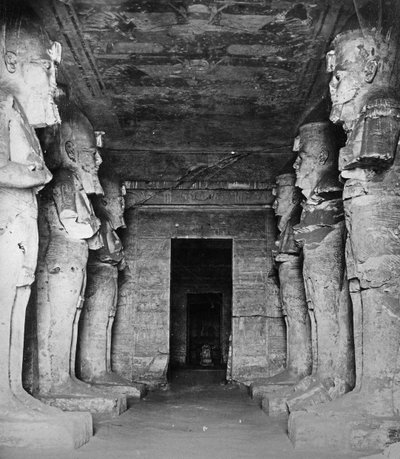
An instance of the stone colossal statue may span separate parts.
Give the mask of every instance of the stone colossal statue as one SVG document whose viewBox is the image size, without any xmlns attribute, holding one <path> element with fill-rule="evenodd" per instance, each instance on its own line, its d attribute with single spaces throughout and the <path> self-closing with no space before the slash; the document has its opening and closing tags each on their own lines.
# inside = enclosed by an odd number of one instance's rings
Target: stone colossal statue
<svg viewBox="0 0 400 459">
<path fill-rule="evenodd" d="M 278 228 L 280 233 L 274 258 L 278 267 L 280 291 L 280 300 L 286 324 L 287 336 L 287 355 L 286 370 L 260 383 L 252 384 L 253 396 L 262 398 L 262 406 L 264 411 L 271 415 L 287 413 L 286 399 L 291 394 L 293 385 L 302 378 L 310 374 L 312 365 L 311 338 L 311 330 L 305 294 L 302 270 L 302 251 L 295 243 L 293 226 L 299 223 L 302 208 L 300 203 L 301 199 L 301 194 L 299 189 L 295 187 L 295 173 L 280 174 L 276 179 L 275 199 L 273 207 L 278 220 Z"/>
<path fill-rule="evenodd" d="M 41 193 L 39 208 L 40 249 L 37 276 L 37 306 L 39 387 L 38 396 L 47 403 L 68 410 L 89 410 L 93 412 L 114 411 L 118 414 L 126 407 L 126 399 L 99 391 L 78 379 L 75 374 L 75 360 L 78 337 L 78 325 L 83 305 L 86 285 L 86 268 L 89 248 L 96 249 L 102 247 L 98 231 L 101 223 L 96 216 L 88 195 L 103 193 L 97 173 L 102 160 L 97 149 L 93 128 L 89 121 L 77 107 L 64 96 L 59 103 L 62 123 L 59 129 L 46 131 L 43 140 L 46 162 L 54 174 L 53 182 Z"/>
<path fill-rule="evenodd" d="M 125 268 L 125 262 L 122 244 L 116 232 L 117 228 L 126 227 L 123 215 L 125 206 L 124 199 L 125 189 L 117 175 L 112 173 L 109 166 L 99 178 L 104 191 L 104 196 L 96 196 L 92 198 L 96 215 L 101 219 L 100 233 L 104 246 L 96 250 L 90 250 L 87 271 L 88 275 L 84 306 L 80 323 L 79 336 L 79 364 L 80 376 L 83 380 L 94 384 L 98 387 L 108 387 L 119 393 L 135 397 L 141 397 L 140 386 L 134 384 L 112 371 L 111 361 L 112 331 L 114 321 L 117 310 L 118 290 L 118 273 Z"/>
<path fill-rule="evenodd" d="M 58 112 L 53 98 L 56 87 L 56 69 L 61 57 L 61 46 L 57 43 L 51 43 L 30 12 L 19 2 L 5 2 L 2 7 L 7 13 L 0 17 L 1 32 L 0 87 L 0 247 L 1 254 L 0 269 L 1 314 L 3 318 L 0 322 L 0 365 L 2 369 L 0 379 L 0 445 L 35 447 L 77 447 L 88 441 L 92 433 L 92 421 L 89 414 L 83 413 L 65 414 L 59 410 L 46 406 L 28 394 L 22 387 L 22 369 L 24 337 L 25 313 L 31 290 L 37 261 L 38 247 L 37 204 L 36 193 L 51 180 L 52 175 L 45 165 L 39 141 L 33 128 L 53 125 L 59 122 Z"/>
<path fill-rule="evenodd" d="M 297 183 L 306 199 L 300 222 L 295 228 L 295 238 L 303 248 L 304 255 L 303 274 L 308 307 L 311 320 L 313 348 L 313 373 L 295 386 L 295 392 L 288 400 L 289 411 L 308 410 L 314 406 L 339 397 L 354 387 L 354 367 L 353 336 L 351 318 L 352 310 L 344 259 L 346 235 L 342 199 L 342 187 L 338 180 L 338 150 L 331 123 L 327 122 L 314 122 L 305 124 L 300 128 L 299 143 L 299 154 L 294 166 L 297 174 Z"/>
<path fill-rule="evenodd" d="M 382 447 L 398 439 L 400 421 L 399 410 L 399 382 L 400 310 L 399 305 L 400 279 L 400 250 L 399 237 L 400 199 L 399 195 L 400 167 L 398 144 L 400 129 L 400 100 L 398 96 L 394 67 L 398 46 L 395 39 L 372 29 L 347 31 L 337 36 L 333 43 L 334 50 L 328 53 L 328 70 L 333 73 L 330 85 L 332 103 L 331 120 L 342 123 L 347 133 L 347 143 L 340 151 L 339 168 L 345 182 L 343 195 L 348 236 L 346 251 L 347 268 L 354 310 L 354 325 L 356 372 L 356 387 L 342 398 L 323 406 L 319 413 L 301 420 L 303 428 L 293 429 L 293 440 L 297 443 L 315 444 L 315 436 L 319 438 L 318 446 L 326 445 L 346 450 L 362 451 Z"/>
<path fill-rule="evenodd" d="M 302 272 L 302 251 L 295 242 L 293 227 L 300 221 L 301 207 L 300 203 L 301 198 L 299 189 L 295 185 L 295 174 L 281 174 L 276 178 L 277 184 L 276 199 L 274 205 L 275 214 L 279 218 L 278 227 L 280 234 L 277 244 L 277 253 L 275 258 L 279 271 L 280 295 L 283 312 L 287 326 L 287 369 L 283 372 L 270 379 L 284 383 L 294 383 L 311 372 L 312 357 L 311 352 L 311 335 L 310 322 L 307 309 Z"/>
</svg>

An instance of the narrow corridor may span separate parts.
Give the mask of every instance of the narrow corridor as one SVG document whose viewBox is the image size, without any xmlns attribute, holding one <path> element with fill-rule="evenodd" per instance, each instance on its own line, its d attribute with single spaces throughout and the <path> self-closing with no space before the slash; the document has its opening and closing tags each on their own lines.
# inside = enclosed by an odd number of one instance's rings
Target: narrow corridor
<svg viewBox="0 0 400 459">
<path fill-rule="evenodd" d="M 98 419 L 95 424 L 95 435 L 88 444 L 78 450 L 67 452 L 39 452 L 6 448 L 0 450 L 0 459 L 131 459 L 135 458 L 148 459 L 343 459 L 357 456 L 348 456 L 294 451 L 290 442 L 285 433 L 286 421 L 268 418 L 248 396 L 246 392 L 234 385 L 194 386 L 173 385 L 169 390 L 152 392 L 143 400 L 134 402 L 126 413 L 115 419 Z"/>
</svg>

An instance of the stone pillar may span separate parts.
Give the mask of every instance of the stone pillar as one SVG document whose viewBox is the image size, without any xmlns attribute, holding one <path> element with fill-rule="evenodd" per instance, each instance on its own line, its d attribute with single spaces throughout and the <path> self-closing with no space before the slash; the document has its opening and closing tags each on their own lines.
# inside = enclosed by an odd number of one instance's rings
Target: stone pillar
<svg viewBox="0 0 400 459">
<path fill-rule="evenodd" d="M 279 218 L 278 228 L 280 232 L 280 237 L 276 244 L 278 248 L 275 256 L 275 260 L 278 266 L 280 290 L 280 300 L 287 328 L 287 355 L 286 370 L 264 381 L 259 381 L 252 384 L 252 396 L 261 398 L 263 410 L 271 415 L 287 414 L 286 398 L 291 394 L 293 385 L 305 376 L 311 373 L 312 358 L 311 351 L 311 336 L 310 321 L 307 309 L 302 272 L 302 251 L 295 243 L 293 235 L 293 226 L 299 222 L 301 210 L 299 189 L 295 187 L 295 173 L 288 173 L 277 176 L 276 198 L 274 204 L 275 215 Z"/>
<path fill-rule="evenodd" d="M 83 380 L 94 384 L 98 387 L 107 388 L 117 393 L 124 394 L 131 397 L 141 397 L 144 391 L 144 385 L 133 383 L 112 371 L 111 358 L 112 334 L 113 324 L 117 310 L 118 290 L 118 271 L 125 269 L 125 262 L 122 244 L 116 232 L 118 228 L 125 227 L 124 214 L 124 189 L 118 176 L 110 174 L 110 166 L 100 177 L 104 192 L 104 197 L 95 196 L 93 200 L 95 211 L 101 221 L 100 233 L 104 244 L 102 248 L 90 251 L 88 266 L 88 278 L 83 311 L 80 325 L 79 342 L 79 359 L 80 375 Z"/>
<path fill-rule="evenodd" d="M 61 126 L 57 132 L 47 131 L 43 139 L 46 162 L 54 173 L 53 182 L 43 191 L 40 202 L 40 254 L 37 273 L 37 288 L 39 395 L 40 399 L 51 405 L 57 406 L 68 411 L 110 412 L 118 415 L 126 409 L 126 398 L 98 390 L 78 379 L 75 374 L 75 360 L 78 335 L 78 325 L 83 305 L 87 274 L 86 269 L 89 248 L 98 249 L 101 245 L 98 230 L 100 225 L 87 195 L 103 193 L 97 175 L 101 159 L 97 149 L 93 129 L 89 121 L 73 103 L 62 97 L 60 102 Z"/>
<path fill-rule="evenodd" d="M 400 103 L 393 73 L 398 43 L 388 35 L 373 31 L 352 30 L 339 35 L 333 42 L 334 48 L 328 55 L 328 69 L 333 72 L 330 88 L 332 100 L 331 120 L 342 123 L 348 135 L 346 146 L 340 150 L 339 166 L 345 185 L 343 194 L 348 235 L 346 258 L 355 311 L 354 318 L 357 382 L 354 390 L 337 401 L 328 404 L 311 418 L 302 418 L 303 428 L 294 430 L 293 440 L 300 445 L 307 442 L 315 445 L 315 437 L 319 438 L 317 446 L 332 447 L 347 451 L 367 451 L 383 447 L 397 440 L 400 432 L 399 399 L 399 370 L 400 320 L 399 298 L 400 288 L 400 248 L 399 239 L 400 199 L 398 189 L 400 178 L 400 166 L 398 148 L 400 129 Z"/>
<path fill-rule="evenodd" d="M 303 247 L 304 255 L 303 273 L 308 307 L 312 325 L 313 345 L 313 368 L 312 375 L 302 380 L 295 388 L 295 392 L 288 400 L 289 411 L 310 410 L 315 406 L 339 397 L 354 387 L 354 362 L 352 316 L 352 307 L 349 293 L 344 256 L 346 235 L 342 199 L 342 188 L 337 179 L 338 175 L 337 167 L 338 151 L 331 124 L 327 122 L 307 123 L 300 128 L 299 156 L 295 164 L 297 175 L 297 182 L 307 200 L 304 206 L 300 223 L 295 228 L 295 237 Z"/>
<path fill-rule="evenodd" d="M 38 247 L 37 209 L 36 193 L 53 177 L 44 164 L 41 148 L 33 128 L 56 124 L 59 120 L 53 97 L 55 86 L 55 66 L 60 62 L 61 46 L 57 43 L 52 44 L 35 21 L 31 12 L 25 10 L 21 2 L 3 3 L 3 14 L 0 19 L 1 31 L 0 44 L 2 56 L 0 60 L 0 170 L 0 283 L 2 319 L 0 323 L 0 445 L 24 447 L 78 447 L 88 441 L 92 433 L 92 422 L 89 414 L 73 414 L 67 415 L 56 409 L 48 407 L 29 395 L 22 387 L 22 370 L 25 316 L 37 261 Z"/>
</svg>

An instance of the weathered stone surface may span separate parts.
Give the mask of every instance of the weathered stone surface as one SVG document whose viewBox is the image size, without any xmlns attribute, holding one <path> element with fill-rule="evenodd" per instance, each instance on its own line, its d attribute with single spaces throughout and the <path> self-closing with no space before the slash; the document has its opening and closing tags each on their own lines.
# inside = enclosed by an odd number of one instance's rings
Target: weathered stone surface
<svg viewBox="0 0 400 459">
<path fill-rule="evenodd" d="M 288 414 L 287 399 L 292 390 L 292 386 L 281 386 L 279 390 L 275 392 L 274 391 L 270 391 L 263 393 L 261 405 L 263 411 L 269 416 L 287 416 Z"/>
<path fill-rule="evenodd" d="M 22 385 L 22 369 L 24 337 L 25 313 L 36 266 L 38 249 L 37 206 L 35 194 L 52 178 L 44 163 L 42 151 L 33 128 L 56 124 L 60 120 L 53 99 L 55 84 L 55 60 L 60 58 L 57 43 L 53 47 L 34 16 L 21 4 L 4 2 L 2 6 L 9 14 L 0 16 L 0 26 L 4 32 L 0 39 L 0 46 L 7 57 L 0 62 L 0 171 L 0 213 L 1 217 L 0 246 L 1 255 L 0 274 L 1 309 L 2 319 L 0 326 L 0 445 L 36 448 L 47 448 L 51 447 L 70 448 L 78 447 L 87 442 L 92 434 L 92 422 L 90 414 L 67 415 L 58 410 L 49 408 L 25 392 Z M 38 66 L 38 59 L 43 65 Z"/>
<path fill-rule="evenodd" d="M 255 190 L 228 190 L 208 189 L 209 183 L 205 184 L 203 189 L 197 189 L 193 190 L 187 189 L 174 189 L 177 187 L 176 182 L 165 183 L 162 189 L 130 189 L 127 198 L 127 208 L 139 206 L 144 203 L 148 205 L 190 205 L 205 206 L 214 205 L 218 206 L 227 205 L 264 205 L 272 203 L 272 195 L 271 190 L 267 189 Z M 165 192 L 164 190 L 169 188 L 174 188 Z M 225 183 L 218 186 L 226 186 Z"/>
<path fill-rule="evenodd" d="M 233 364 L 232 373 L 233 379 L 244 382 L 251 380 L 258 377 L 268 376 L 277 372 L 283 367 L 285 359 L 284 353 L 274 354 L 269 354 L 268 350 L 271 345 L 269 333 L 269 317 L 249 316 L 251 317 L 233 317 L 232 330 L 233 337 L 232 341 L 233 357 Z M 285 338 L 282 335 L 281 339 Z"/>
<path fill-rule="evenodd" d="M 55 137 L 53 132 L 47 131 L 45 137 L 46 157 L 55 174 L 54 180 L 42 194 L 40 206 L 40 254 L 37 272 L 38 355 L 39 381 L 38 396 L 49 405 L 58 406 L 65 410 L 78 410 L 108 411 L 119 414 L 126 408 L 126 397 L 98 390 L 76 378 L 75 373 L 75 358 L 79 319 L 81 311 L 86 283 L 86 265 L 88 257 L 88 247 L 99 248 L 99 242 L 93 237 L 99 228 L 99 224 L 86 193 L 102 192 L 97 173 L 100 160 L 97 151 L 93 129 L 87 119 L 70 102 L 64 101 L 61 112 L 64 123 Z"/>
<path fill-rule="evenodd" d="M 238 346 L 233 361 L 235 377 L 247 379 L 252 367 L 257 369 L 258 374 L 272 374 L 282 368 L 286 355 L 285 333 L 279 305 L 277 287 L 267 274 L 273 266 L 267 251 L 272 248 L 275 237 L 275 229 L 270 210 L 237 210 L 222 208 L 205 212 L 199 209 L 172 210 L 166 206 L 155 209 L 145 206 L 137 210 L 127 210 L 126 217 L 128 229 L 123 240 L 127 260 L 131 273 L 131 280 L 123 288 L 123 296 L 119 301 L 123 306 L 116 318 L 118 330 L 114 344 L 113 363 L 118 372 L 131 380 L 148 381 L 152 378 L 163 377 L 169 351 L 170 327 L 176 332 L 174 324 L 170 324 L 170 238 L 233 238 L 233 287 L 235 298 L 240 298 L 240 303 L 235 299 L 232 306 L 237 308 L 238 313 L 233 322 L 246 321 L 246 332 L 233 338 Z M 173 358 L 174 363 L 184 360 L 186 346 L 180 337 L 175 344 L 177 348 Z M 163 360 L 157 377 L 154 361 Z M 259 335 L 261 329 L 266 331 L 265 338 Z M 265 353 L 269 347 L 270 351 L 268 358 Z M 254 258 L 257 262 L 252 266 Z"/>
<path fill-rule="evenodd" d="M 88 413 L 60 413 L 58 417 L 38 417 L 34 415 L 25 418 L 20 414 L 16 416 L 9 415 L 5 417 L 0 416 L 1 428 L 1 446 L 35 449 L 71 449 L 78 448 L 88 442 L 93 434 L 92 416 Z"/>
<path fill-rule="evenodd" d="M 144 385 L 135 385 L 113 371 L 111 361 L 113 324 L 117 310 L 118 290 L 118 272 L 126 267 L 122 244 L 115 230 L 126 225 L 123 217 L 124 209 L 124 199 L 121 181 L 108 163 L 105 171 L 101 175 L 101 184 L 104 190 L 103 197 L 94 196 L 93 201 L 96 214 L 101 220 L 100 235 L 104 246 L 90 252 L 87 270 L 88 279 L 85 294 L 85 301 L 79 328 L 79 343 L 78 364 L 80 376 L 84 381 L 95 384 L 96 388 L 101 389 L 109 393 L 119 394 L 132 397 L 140 397 L 144 390 Z"/>
<path fill-rule="evenodd" d="M 93 391 L 91 395 L 83 395 L 67 393 L 64 395 L 55 394 L 57 395 L 47 395 L 39 396 L 40 400 L 48 405 L 62 409 L 64 411 L 80 411 L 89 412 L 92 414 L 108 414 L 114 416 L 118 416 L 127 410 L 127 396 L 124 394 L 119 394 L 117 390 L 115 395 L 111 395 L 113 392 L 113 388 L 108 388 L 110 390 L 102 392 L 101 390 Z"/>
<path fill-rule="evenodd" d="M 379 454 L 366 456 L 360 459 L 367 459 L 367 457 L 370 459 L 397 459 L 400 455 L 400 443 L 396 443 L 385 448 L 383 452 Z"/>
<path fill-rule="evenodd" d="M 290 414 L 288 429 L 290 438 L 296 449 L 319 450 L 335 449 L 344 452 L 371 452 L 380 450 L 391 443 L 399 440 L 399 423 L 397 418 L 371 417 L 366 412 L 362 413 L 362 405 L 357 406 L 353 403 L 350 410 L 345 396 L 339 400 L 345 402 L 338 406 L 338 400 L 318 406 L 318 412 L 311 412 L 297 411 Z M 329 411 L 329 405 L 335 404 L 333 411 Z"/>
<path fill-rule="evenodd" d="M 398 297 L 399 285 L 397 272 L 399 249 L 397 232 L 399 200 L 397 191 L 399 173 L 397 143 L 399 132 L 399 101 L 393 97 L 395 81 L 391 78 L 397 46 L 389 35 L 384 37 L 380 32 L 355 30 L 339 35 L 334 42 L 335 50 L 329 54 L 328 64 L 334 73 L 331 84 L 332 105 L 331 120 L 343 122 L 348 134 L 347 144 L 340 152 L 341 175 L 346 181 L 344 191 L 346 223 L 349 233 L 346 254 L 348 272 L 355 311 L 354 316 L 357 382 L 354 390 L 335 401 L 328 403 L 309 413 L 294 413 L 289 420 L 289 433 L 295 444 L 310 444 L 322 448 L 333 447 L 348 451 L 364 451 L 380 449 L 399 439 L 399 420 L 397 398 L 398 349 L 400 340 L 398 322 Z"/>
<path fill-rule="evenodd" d="M 296 227 L 295 237 L 302 244 L 304 256 L 303 273 L 309 311 L 311 319 L 313 347 L 313 367 L 312 376 L 294 388 L 295 392 L 288 400 L 289 410 L 308 409 L 308 404 L 315 405 L 339 397 L 354 387 L 354 360 L 352 318 L 352 311 L 344 257 L 346 235 L 341 197 L 341 187 L 337 179 L 337 161 L 338 151 L 334 138 L 332 128 L 327 122 L 305 124 L 300 131 L 300 154 L 295 166 L 297 173 L 297 183 L 307 199 L 300 222 Z"/>
</svg>

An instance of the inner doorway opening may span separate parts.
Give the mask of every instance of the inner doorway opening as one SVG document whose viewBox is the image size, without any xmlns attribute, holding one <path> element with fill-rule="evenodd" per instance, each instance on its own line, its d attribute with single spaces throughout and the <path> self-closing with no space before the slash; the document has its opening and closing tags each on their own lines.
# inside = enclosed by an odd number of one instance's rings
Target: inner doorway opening
<svg viewBox="0 0 400 459">
<path fill-rule="evenodd" d="M 229 351 L 229 339 L 231 332 L 232 310 L 232 239 L 171 239 L 171 279 L 170 320 L 170 379 L 173 371 L 184 370 L 202 370 L 202 374 L 218 371 L 225 376 Z M 198 378 L 200 372 L 191 374 Z"/>
<path fill-rule="evenodd" d="M 221 349 L 221 323 L 222 293 L 208 293 L 194 294 L 192 293 L 187 295 L 187 332 L 188 346 L 187 361 L 189 365 L 194 366 L 211 367 L 223 365 Z"/>
</svg>

